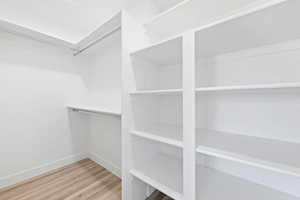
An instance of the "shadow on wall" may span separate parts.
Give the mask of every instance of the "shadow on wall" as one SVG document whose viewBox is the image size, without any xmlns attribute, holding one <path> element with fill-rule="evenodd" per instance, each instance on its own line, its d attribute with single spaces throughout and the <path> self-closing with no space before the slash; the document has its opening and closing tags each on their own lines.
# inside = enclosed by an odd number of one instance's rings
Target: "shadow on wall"
<svg viewBox="0 0 300 200">
<path fill-rule="evenodd" d="M 78 113 L 80 112 L 75 112 L 71 109 L 67 109 L 67 111 L 69 122 L 69 126 L 71 137 L 71 142 L 72 152 L 76 153 L 81 152 L 86 156 L 87 156 L 88 150 L 87 146 L 88 142 L 89 130 L 89 115 Z"/>
</svg>

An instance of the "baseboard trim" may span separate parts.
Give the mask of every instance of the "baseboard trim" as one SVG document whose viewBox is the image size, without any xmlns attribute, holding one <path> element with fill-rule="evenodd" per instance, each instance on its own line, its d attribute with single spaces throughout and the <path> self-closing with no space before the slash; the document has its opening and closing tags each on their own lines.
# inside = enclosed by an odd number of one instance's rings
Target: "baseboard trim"
<svg viewBox="0 0 300 200">
<path fill-rule="evenodd" d="M 88 158 L 89 158 L 95 162 L 102 166 L 109 171 L 120 178 L 121 178 L 121 169 L 110 162 L 101 158 L 101 156 L 100 156 L 95 153 L 90 153 L 88 154 Z"/>
<path fill-rule="evenodd" d="M 13 174 L 4 177 L 0 177 L 0 188 L 2 188 L 10 186 L 16 184 L 20 182 L 42 174 L 65 166 L 81 160 L 87 158 L 87 154 L 75 154 L 77 155 L 72 155 L 55 161 L 26 170 Z"/>
</svg>

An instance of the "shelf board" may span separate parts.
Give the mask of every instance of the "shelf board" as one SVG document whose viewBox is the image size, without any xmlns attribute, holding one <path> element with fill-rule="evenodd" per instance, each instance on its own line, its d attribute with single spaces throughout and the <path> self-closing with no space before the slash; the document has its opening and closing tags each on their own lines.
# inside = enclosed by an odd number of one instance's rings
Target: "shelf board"
<svg viewBox="0 0 300 200">
<path fill-rule="evenodd" d="M 198 165 L 197 170 L 197 199 L 206 200 L 234 199 L 253 200 L 253 199 L 258 200 L 272 199 L 273 200 L 295 200 L 299 198 L 280 192 L 259 184 L 254 183 L 238 177 L 233 176 L 229 174 L 213 169 L 200 165 Z"/>
<path fill-rule="evenodd" d="M 170 137 L 172 134 L 172 133 L 170 132 L 166 132 L 160 131 L 162 133 L 152 132 L 147 132 L 135 131 L 131 131 L 131 134 L 135 136 L 158 142 L 166 144 L 177 147 L 182 148 L 183 148 L 183 144 L 182 141 L 181 141 L 176 138 L 175 140 L 173 135 Z M 174 131 L 173 133 L 174 136 L 175 133 Z M 167 134 L 168 136 L 166 136 Z"/>
<path fill-rule="evenodd" d="M 195 150 L 199 153 L 244 164 L 269 170 L 276 172 L 293 176 L 300 177 L 300 159 L 296 159 L 295 156 L 300 150 L 300 144 L 277 140 L 271 139 L 267 139 L 250 136 L 239 135 L 235 134 L 209 130 L 199 130 L 197 134 L 198 138 L 198 148 Z"/>
<path fill-rule="evenodd" d="M 181 32 L 188 29 L 192 29 L 200 26 L 197 30 L 201 29 L 201 30 L 227 22 L 229 22 L 235 19 L 257 12 L 284 2 L 289 0 L 277 0 L 259 1 L 255 1 L 246 5 L 241 8 L 241 6 L 232 4 L 231 7 L 228 7 L 220 9 L 219 13 L 215 13 L 199 12 L 199 7 L 200 9 L 204 6 L 203 2 L 196 0 L 185 0 L 180 3 L 162 13 L 161 13 L 150 20 L 146 23 L 144 25 L 147 29 L 164 37 L 172 35 L 172 34 Z M 205 5 L 208 10 L 214 8 L 217 1 L 210 4 Z M 175 21 L 179 23 L 174 26 L 168 26 L 168 28 L 162 28 L 167 26 L 171 21 Z M 187 16 L 186 13 L 190 13 Z M 206 19 L 205 21 L 200 19 Z"/>
<path fill-rule="evenodd" d="M 233 15 L 213 22 L 214 23 L 207 24 L 195 30 L 196 40 L 196 55 L 199 57 L 212 57 L 217 55 L 229 53 L 257 47 L 295 40 L 300 38 L 300 27 L 291 23 L 289 23 L 295 19 L 300 17 L 299 8 L 300 10 L 300 2 L 293 0 L 271 0 L 242 11 Z"/>
<path fill-rule="evenodd" d="M 143 47 L 131 53 L 131 56 L 144 59 L 158 65 L 170 65 L 181 64 L 182 62 L 182 36 L 180 35 L 175 37 L 169 38 L 166 40 Z"/>
<path fill-rule="evenodd" d="M 182 94 L 183 90 L 181 89 L 167 89 L 165 90 L 142 90 L 131 92 L 129 93 L 132 95 L 161 95 Z"/>
<path fill-rule="evenodd" d="M 195 92 L 209 92 L 228 91 L 234 91 L 251 90 L 255 90 L 274 89 L 287 89 L 300 88 L 300 83 L 298 82 L 294 83 L 282 83 L 266 84 L 248 85 L 227 86 L 220 86 L 206 87 L 202 87 L 196 88 Z"/>
<path fill-rule="evenodd" d="M 28 28 L 11 22 L 3 20 L 0 20 L 0 29 L 7 31 L 7 32 L 22 36 L 34 40 L 57 46 L 60 46 L 65 48 L 72 49 L 74 48 L 74 43 L 46 34 L 39 31 Z"/>
<path fill-rule="evenodd" d="M 121 111 L 118 111 L 112 110 L 96 107 L 89 106 L 83 105 L 67 105 L 67 108 L 71 109 L 75 111 L 81 112 L 92 113 L 108 115 L 111 115 L 120 117 L 121 115 Z"/>
<path fill-rule="evenodd" d="M 157 189 L 169 196 L 177 200 L 183 199 L 182 194 L 182 176 L 180 175 L 182 172 L 182 163 L 178 159 L 162 154 L 158 154 L 155 158 L 148 161 L 146 163 L 142 163 L 140 167 L 130 170 L 130 173 L 135 177 Z"/>
</svg>

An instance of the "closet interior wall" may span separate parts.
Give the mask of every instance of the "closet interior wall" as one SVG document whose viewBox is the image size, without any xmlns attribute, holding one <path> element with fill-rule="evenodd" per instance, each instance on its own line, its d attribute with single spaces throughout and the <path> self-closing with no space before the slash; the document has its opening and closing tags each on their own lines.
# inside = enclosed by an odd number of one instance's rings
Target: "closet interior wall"
<svg viewBox="0 0 300 200">
<path fill-rule="evenodd" d="M 1 123 L 0 131 L 3 139 L 0 140 L 0 154 L 2 158 L 0 172 L 0 187 L 4 187 L 77 161 L 89 157 L 119 176 L 121 172 L 121 116 L 75 112 L 67 108 L 69 104 L 96 108 L 120 112 L 121 107 L 121 71 L 121 59 L 120 32 L 102 43 L 77 56 L 73 56 L 73 52 L 69 49 L 58 47 L 13 34 L 1 31 L 0 80 L 2 94 L 0 100 L 1 115 L 0 119 Z"/>
<path fill-rule="evenodd" d="M 0 47 L 1 51 L 0 60 L 0 88 L 1 92 L 0 105 L 1 114 L 0 119 L 1 123 L 0 130 L 1 134 L 0 147 L 1 164 L 0 171 L 0 187 L 2 187 L 13 184 L 22 180 L 73 162 L 82 159 L 86 157 L 87 140 L 86 133 L 88 126 L 88 121 L 85 117 L 72 112 L 68 112 L 66 108 L 66 103 L 74 99 L 78 99 L 85 95 L 86 91 L 86 82 L 88 79 L 88 71 L 84 60 L 78 57 L 74 57 L 68 49 L 60 48 L 5 32 L 1 30 L 0 35 Z"/>
</svg>

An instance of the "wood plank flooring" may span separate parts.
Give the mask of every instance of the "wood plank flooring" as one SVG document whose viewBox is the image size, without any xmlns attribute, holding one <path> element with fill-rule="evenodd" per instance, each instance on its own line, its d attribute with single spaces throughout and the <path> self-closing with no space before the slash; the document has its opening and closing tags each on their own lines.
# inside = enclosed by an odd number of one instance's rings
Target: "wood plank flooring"
<svg viewBox="0 0 300 200">
<path fill-rule="evenodd" d="M 67 166 L 47 173 L 9 187 L 0 190 L 0 200 L 121 200 L 121 180 L 96 163 L 88 159 L 86 159 Z"/>
</svg>

